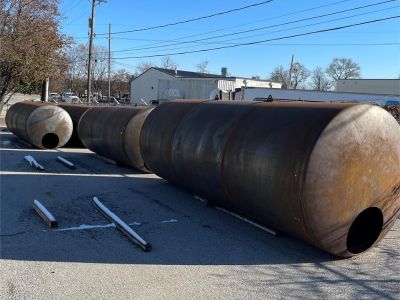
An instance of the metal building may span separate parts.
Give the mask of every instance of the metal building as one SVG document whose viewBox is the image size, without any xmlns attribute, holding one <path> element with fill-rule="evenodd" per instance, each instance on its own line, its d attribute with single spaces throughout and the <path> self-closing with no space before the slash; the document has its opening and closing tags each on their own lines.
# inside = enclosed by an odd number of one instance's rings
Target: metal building
<svg viewBox="0 0 400 300">
<path fill-rule="evenodd" d="M 381 105 L 396 104 L 400 104 L 400 96 L 387 95 L 383 94 L 339 92 L 327 91 L 303 90 L 258 88 L 245 88 L 235 94 L 235 100 L 262 100 L 271 97 L 275 100 L 282 100 L 320 102 L 342 102 L 365 103 L 372 103 Z"/>
<path fill-rule="evenodd" d="M 134 79 L 131 83 L 131 102 L 139 104 L 145 102 L 170 100 L 179 99 L 234 99 L 233 93 L 238 89 L 244 87 L 257 87 L 280 88 L 282 84 L 264 80 L 258 80 L 239 77 L 228 77 L 226 68 L 221 68 L 221 74 L 210 74 L 152 67 Z"/>
<path fill-rule="evenodd" d="M 339 92 L 366 93 L 386 95 L 400 96 L 400 79 L 345 79 L 341 80 L 338 80 L 336 84 L 336 91 Z"/>
</svg>

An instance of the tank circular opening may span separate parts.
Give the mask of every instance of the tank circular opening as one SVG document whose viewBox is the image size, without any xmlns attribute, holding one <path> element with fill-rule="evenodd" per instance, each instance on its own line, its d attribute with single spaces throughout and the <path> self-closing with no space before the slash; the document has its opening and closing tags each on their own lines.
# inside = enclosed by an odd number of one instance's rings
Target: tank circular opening
<svg viewBox="0 0 400 300">
<path fill-rule="evenodd" d="M 59 143 L 59 139 L 57 135 L 58 134 L 52 133 L 46 133 L 42 138 L 42 146 L 47 149 L 53 149 L 57 147 Z"/>
<path fill-rule="evenodd" d="M 375 207 L 370 207 L 361 212 L 356 218 L 351 225 L 348 233 L 347 240 L 347 250 L 353 254 L 358 254 L 365 251 L 369 248 L 375 243 L 379 236 L 382 230 L 383 224 L 383 215 L 380 209 Z"/>
</svg>

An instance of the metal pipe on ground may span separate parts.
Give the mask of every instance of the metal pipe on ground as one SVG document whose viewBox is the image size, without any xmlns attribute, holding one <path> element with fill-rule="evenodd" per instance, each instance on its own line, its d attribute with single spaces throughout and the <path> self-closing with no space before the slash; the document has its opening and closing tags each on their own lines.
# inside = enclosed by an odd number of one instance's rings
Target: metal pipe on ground
<svg viewBox="0 0 400 300">
<path fill-rule="evenodd" d="M 144 163 L 140 150 L 139 143 L 142 127 L 145 120 L 153 108 L 151 107 L 120 108 L 116 107 L 96 107 L 88 110 L 82 114 L 78 126 L 78 135 L 85 147 L 102 156 L 111 159 L 120 164 L 130 166 L 144 172 L 149 172 Z"/>
<path fill-rule="evenodd" d="M 70 139 L 64 147 L 77 148 L 84 148 L 84 146 L 78 135 L 78 129 L 77 129 L 79 121 L 81 117 L 88 109 L 93 108 L 92 106 L 86 105 L 63 104 L 62 104 L 57 105 L 64 109 L 70 116 L 72 120 L 73 126 L 73 131 Z"/>
<path fill-rule="evenodd" d="M 43 149 L 55 149 L 64 146 L 70 138 L 73 130 L 72 120 L 66 111 L 60 107 L 46 103 L 36 103 L 27 101 L 17 103 L 11 106 L 6 115 L 6 123 L 9 130 L 17 136 L 38 148 Z"/>
<path fill-rule="evenodd" d="M 174 101 L 160 104 L 146 120 L 142 129 L 141 146 L 146 165 L 158 175 L 206 199 L 210 199 L 220 206 L 239 213 L 251 219 L 306 241 L 336 256 L 349 257 L 362 253 L 380 241 L 391 228 L 400 212 L 400 127 L 391 115 L 381 108 L 369 105 L 294 103 L 266 103 L 213 101 L 201 103 Z"/>
</svg>

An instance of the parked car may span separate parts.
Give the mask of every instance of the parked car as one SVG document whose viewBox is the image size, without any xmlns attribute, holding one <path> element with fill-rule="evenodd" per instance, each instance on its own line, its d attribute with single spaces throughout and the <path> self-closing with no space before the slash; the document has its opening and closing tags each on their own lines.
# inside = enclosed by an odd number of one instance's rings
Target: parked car
<svg viewBox="0 0 400 300">
<path fill-rule="evenodd" d="M 78 96 L 77 97 L 74 93 L 70 92 L 63 92 L 61 95 L 61 101 L 64 102 L 81 102 Z"/>
<path fill-rule="evenodd" d="M 57 93 L 50 93 L 48 97 L 48 101 L 51 102 L 58 103 L 58 102 L 61 98 L 61 96 Z"/>
</svg>

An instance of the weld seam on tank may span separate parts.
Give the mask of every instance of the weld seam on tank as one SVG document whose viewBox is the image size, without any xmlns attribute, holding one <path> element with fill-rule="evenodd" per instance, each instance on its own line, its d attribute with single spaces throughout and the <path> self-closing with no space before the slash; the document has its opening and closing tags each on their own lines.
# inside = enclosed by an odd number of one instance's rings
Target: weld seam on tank
<svg viewBox="0 0 400 300">
<path fill-rule="evenodd" d="M 224 172 L 224 160 L 226 152 L 228 148 L 228 146 L 231 142 L 234 136 L 235 132 L 237 132 L 238 128 L 239 125 L 242 119 L 246 117 L 246 115 L 250 114 L 260 103 L 261 102 L 253 102 L 251 105 L 253 106 L 250 110 L 244 113 L 233 125 L 231 129 L 228 134 L 225 144 L 223 147 L 221 158 L 220 168 L 219 179 L 222 186 L 227 197 L 229 197 L 230 196 L 225 182 L 223 174 Z"/>
<path fill-rule="evenodd" d="M 85 147 L 79 137 L 78 132 L 78 127 L 79 121 L 82 116 L 85 112 L 94 106 L 84 105 L 62 104 L 57 105 L 62 108 L 68 113 L 71 118 L 73 125 L 73 132 L 70 139 L 69 140 L 64 146 L 64 147 L 79 148 L 85 148 Z"/>
<path fill-rule="evenodd" d="M 193 110 L 194 109 L 203 103 L 207 103 L 209 101 L 202 101 L 195 104 L 186 111 L 183 116 L 178 123 L 177 123 L 173 133 L 170 138 L 169 147 L 167 148 L 171 149 L 170 153 L 170 157 L 169 159 L 171 163 L 171 167 L 174 174 L 173 175 L 174 178 L 177 178 L 177 174 L 176 169 L 174 166 L 173 159 L 173 155 L 172 146 L 174 143 L 175 138 L 177 131 L 184 122 L 188 117 Z M 179 182 L 174 183 L 177 184 L 179 184 Z"/>
<path fill-rule="evenodd" d="M 137 117 L 144 117 L 144 121 L 153 108 L 127 108 L 105 107 L 94 107 L 83 113 L 78 123 L 78 135 L 82 142 L 87 148 L 100 155 L 113 160 L 121 164 L 133 167 L 143 172 L 149 172 L 138 160 L 143 160 L 142 154 L 136 150 L 139 148 L 139 140 L 142 124 L 135 122 Z M 132 122 L 137 127 L 128 128 Z M 133 139 L 131 142 L 129 139 Z"/>
<path fill-rule="evenodd" d="M 154 172 L 153 168 L 152 163 L 159 163 L 159 161 L 155 162 L 149 163 L 149 159 L 145 158 L 149 156 L 148 151 L 152 151 L 155 147 L 152 143 L 145 139 L 151 139 L 158 135 L 159 131 L 154 132 L 154 123 L 157 123 L 158 112 L 165 108 L 168 110 L 169 105 L 174 105 L 177 103 L 182 103 L 182 108 L 185 104 L 190 106 L 187 110 L 183 109 L 183 115 L 179 117 L 180 112 L 174 117 L 179 118 L 178 122 L 174 123 L 174 128 L 170 134 L 168 142 L 161 145 L 162 146 L 169 145 L 166 148 L 169 153 L 168 161 L 167 162 L 163 160 L 162 161 L 163 166 L 173 171 L 173 167 L 171 163 L 171 157 L 172 153 L 170 152 L 174 137 L 176 129 L 179 127 L 184 117 L 195 107 L 199 104 L 203 102 L 207 102 L 207 100 L 175 100 L 173 101 L 165 102 L 156 107 L 148 116 L 143 124 L 143 129 L 140 136 L 140 150 L 143 155 L 144 163 L 147 168 L 153 172 Z M 165 179 L 176 184 L 174 178 L 165 178 Z M 161 144 L 164 141 L 160 140 Z M 174 177 L 173 173 L 171 177 Z M 158 176 L 163 177 L 158 174 Z"/>
</svg>

